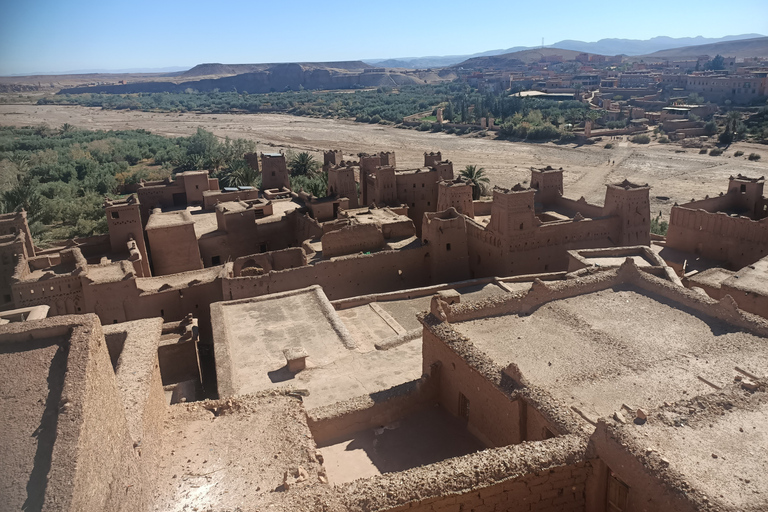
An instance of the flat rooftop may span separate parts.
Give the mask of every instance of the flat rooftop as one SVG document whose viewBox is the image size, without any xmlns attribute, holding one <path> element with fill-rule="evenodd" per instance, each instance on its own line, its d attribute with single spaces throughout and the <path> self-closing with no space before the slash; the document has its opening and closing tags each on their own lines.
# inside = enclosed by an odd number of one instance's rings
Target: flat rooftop
<svg viewBox="0 0 768 512">
<path fill-rule="evenodd" d="M 219 389 L 220 396 L 235 396 L 283 386 L 309 390 L 309 395 L 304 399 L 308 409 L 379 391 L 419 378 L 422 374 L 420 343 L 408 343 L 390 350 L 376 350 L 372 343 L 358 345 L 318 286 L 292 292 L 281 293 L 250 299 L 216 303 L 211 307 Z M 300 346 L 307 352 L 307 368 L 297 373 L 289 373 L 283 349 Z"/>
<path fill-rule="evenodd" d="M 592 421 L 612 415 L 626 404 L 632 411 L 638 408 L 651 409 L 662 404 L 712 392 L 715 386 L 722 387 L 732 381 L 735 366 L 759 376 L 768 373 L 768 339 L 747 333 L 731 325 L 707 316 L 628 284 L 591 293 L 545 303 L 528 316 L 515 314 L 458 322 L 451 325 L 503 368 L 514 361 L 528 381 L 547 390 Z"/>
<path fill-rule="evenodd" d="M 667 461 L 670 470 L 684 476 L 686 483 L 706 496 L 709 502 L 718 505 L 717 510 L 764 510 L 768 508 L 768 443 L 768 398 L 764 389 L 750 394 L 736 386 L 721 393 L 697 397 L 687 401 L 668 405 L 650 415 L 648 420 L 644 425 L 626 424 L 620 428 L 636 451 L 647 452 L 651 450 Z"/>
<path fill-rule="evenodd" d="M 175 211 L 166 211 L 158 213 L 153 212 L 150 216 L 145 228 L 145 230 L 158 229 L 176 226 L 191 224 L 194 222 L 190 213 L 186 210 L 177 210 Z"/>
<path fill-rule="evenodd" d="M 729 278 L 726 284 L 741 291 L 752 294 L 759 295 L 768 295 L 768 256 L 767 256 L 750 265 L 749 265 L 736 272 L 733 276 Z"/>
<path fill-rule="evenodd" d="M 170 407 L 166 422 L 163 451 L 157 468 L 157 487 L 153 510 L 176 511 L 207 510 L 252 510 L 268 508 L 267 503 L 280 500 L 285 473 L 289 473 L 291 482 L 296 481 L 293 472 L 302 467 L 308 477 L 303 485 L 317 483 L 320 465 L 314 458 L 315 447 L 307 423 L 306 414 L 300 400 L 280 393 L 265 393 L 259 395 L 216 401 L 176 404 Z"/>
<path fill-rule="evenodd" d="M 377 343 L 411 332 L 418 332 L 418 339 L 416 343 L 421 339 L 421 325 L 416 317 L 418 313 L 429 310 L 432 293 L 427 293 L 411 298 L 388 298 L 386 294 L 381 294 L 375 301 L 354 307 L 341 309 L 337 313 L 359 347 L 373 347 Z M 506 294 L 508 290 L 491 282 L 454 288 L 461 294 L 462 301 L 472 300 L 477 301 L 487 297 Z M 531 286 L 529 282 L 523 284 L 522 289 Z M 419 293 L 419 290 L 413 290 L 414 295 Z"/>
</svg>

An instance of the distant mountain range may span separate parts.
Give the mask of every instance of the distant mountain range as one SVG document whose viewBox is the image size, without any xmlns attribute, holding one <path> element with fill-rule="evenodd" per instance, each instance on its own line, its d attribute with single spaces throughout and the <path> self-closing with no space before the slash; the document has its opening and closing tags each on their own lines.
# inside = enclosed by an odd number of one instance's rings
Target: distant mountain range
<svg viewBox="0 0 768 512">
<path fill-rule="evenodd" d="M 631 56 L 646 55 L 665 50 L 692 46 L 766 37 L 760 34 L 743 34 L 714 38 L 694 37 L 674 38 L 663 36 L 655 37 L 648 40 L 616 39 L 604 39 L 594 42 L 587 42 L 572 40 L 565 40 L 543 47 L 606 55 L 617 55 L 621 54 Z M 383 67 L 397 67 L 413 69 L 451 66 L 473 58 L 493 56 L 513 53 L 528 50 L 540 49 L 542 47 L 525 47 L 519 46 L 506 49 L 493 50 L 475 54 L 463 55 L 398 58 L 394 59 L 363 59 L 367 64 Z"/>
<path fill-rule="evenodd" d="M 664 60 L 694 58 L 700 55 L 709 55 L 713 57 L 718 54 L 724 56 L 741 58 L 756 57 L 768 57 L 768 37 L 758 37 L 758 38 L 730 41 L 662 50 L 647 55 L 641 56 L 646 60 Z"/>
</svg>

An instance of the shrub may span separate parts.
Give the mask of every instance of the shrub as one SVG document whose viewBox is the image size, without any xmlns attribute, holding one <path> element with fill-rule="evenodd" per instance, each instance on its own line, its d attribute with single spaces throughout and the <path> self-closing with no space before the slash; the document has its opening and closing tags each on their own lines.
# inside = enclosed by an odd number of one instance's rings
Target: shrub
<svg viewBox="0 0 768 512">
<path fill-rule="evenodd" d="M 706 148 L 702 148 L 701 150 L 700 148 L 699 154 L 707 154 L 707 150 Z"/>
<path fill-rule="evenodd" d="M 658 235 L 665 236 L 667 232 L 668 228 L 668 221 L 661 221 L 661 211 L 656 218 L 651 219 L 650 228 L 650 232 Z"/>
<path fill-rule="evenodd" d="M 646 134 L 635 135 L 631 140 L 632 142 L 638 144 L 646 144 L 650 143 L 650 138 L 651 137 Z"/>
<path fill-rule="evenodd" d="M 709 155 L 712 156 L 719 156 L 723 154 L 723 150 L 719 148 L 713 148 L 709 151 Z"/>
<path fill-rule="evenodd" d="M 417 129 L 420 131 L 427 131 L 431 129 L 431 123 L 427 122 L 422 122 Z"/>
<path fill-rule="evenodd" d="M 729 144 L 733 142 L 733 136 L 732 132 L 728 131 L 725 131 L 719 135 L 718 140 L 720 144 Z"/>
<path fill-rule="evenodd" d="M 669 138 L 666 136 L 661 136 L 658 140 L 659 143 L 661 143 L 665 144 L 670 142 Z"/>
<path fill-rule="evenodd" d="M 744 153 L 744 152 L 739 150 L 734 153 L 734 157 L 739 157 L 743 155 Z"/>
<path fill-rule="evenodd" d="M 606 143 L 608 144 L 605 144 L 604 148 L 607 149 L 611 149 L 615 146 L 611 143 Z"/>
<path fill-rule="evenodd" d="M 561 134 L 559 140 L 559 142 L 563 143 L 567 143 L 572 142 L 576 139 L 576 135 L 573 133 L 567 132 Z"/>
<path fill-rule="evenodd" d="M 760 160 L 761 156 L 760 154 L 754 153 L 750 153 L 749 157 L 747 158 L 751 161 L 755 161 Z"/>
</svg>

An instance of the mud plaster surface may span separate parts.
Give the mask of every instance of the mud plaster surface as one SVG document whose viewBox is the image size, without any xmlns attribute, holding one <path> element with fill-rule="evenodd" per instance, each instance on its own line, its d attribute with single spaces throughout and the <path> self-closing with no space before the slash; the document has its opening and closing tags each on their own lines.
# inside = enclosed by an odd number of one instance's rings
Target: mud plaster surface
<svg viewBox="0 0 768 512">
<path fill-rule="evenodd" d="M 737 366 L 759 375 L 768 374 L 768 340 L 743 332 L 711 318 L 693 314 L 681 306 L 667 303 L 633 287 L 622 287 L 546 303 L 529 316 L 509 315 L 454 324 L 454 328 L 466 336 L 481 350 L 502 366 L 514 361 L 528 380 L 583 411 L 592 420 L 611 415 L 625 404 L 632 408 L 653 408 L 661 404 L 715 391 L 699 377 L 721 387 L 731 382 Z"/>
<path fill-rule="evenodd" d="M 280 493 L 285 471 L 292 471 L 301 466 L 309 475 L 307 483 L 316 483 L 319 464 L 314 457 L 315 448 L 307 425 L 304 411 L 297 399 L 278 395 L 253 398 L 246 397 L 215 402 L 175 405 L 171 407 L 165 427 L 165 445 L 158 471 L 154 510 L 165 512 L 201 510 L 257 510 L 263 496 Z"/>
<path fill-rule="evenodd" d="M 320 448 L 330 483 L 344 483 L 385 473 L 401 471 L 482 450 L 484 446 L 468 432 L 462 423 L 439 407 L 435 407 L 418 412 L 390 425 L 385 425 L 355 433 L 351 438 Z"/>
<path fill-rule="evenodd" d="M 4 510 L 41 510 L 45 494 L 53 449 L 56 439 L 59 400 L 61 396 L 66 366 L 66 349 L 60 348 L 63 339 L 54 338 L 20 343 L 0 343 L 0 430 L 3 434 L 0 443 L 0 463 L 3 467 L 0 483 L 0 507 Z"/>
<path fill-rule="evenodd" d="M 282 386 L 310 390 L 310 395 L 304 399 L 308 409 L 385 389 L 421 377 L 421 343 L 418 339 L 388 351 L 376 351 L 372 343 L 364 344 L 356 350 L 347 349 L 327 318 L 314 294 L 296 294 L 260 302 L 226 305 L 223 312 L 228 331 L 228 340 L 237 395 Z M 294 374 L 287 371 L 283 348 L 300 345 L 308 352 L 307 369 Z"/>
</svg>

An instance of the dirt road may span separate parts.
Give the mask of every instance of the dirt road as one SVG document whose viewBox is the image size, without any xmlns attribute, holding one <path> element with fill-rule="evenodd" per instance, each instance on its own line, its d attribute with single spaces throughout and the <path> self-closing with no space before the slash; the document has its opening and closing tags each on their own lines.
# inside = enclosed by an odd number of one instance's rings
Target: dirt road
<svg viewBox="0 0 768 512">
<path fill-rule="evenodd" d="M 0 126 L 25 126 L 45 123 L 54 128 L 66 123 L 85 129 L 144 129 L 167 136 L 187 136 L 202 127 L 221 137 L 242 137 L 257 141 L 259 151 L 287 148 L 312 151 L 321 157 L 323 149 L 339 149 L 350 156 L 361 152 L 394 151 L 399 168 L 422 166 L 424 151 L 442 151 L 443 157 L 452 160 L 457 171 L 470 163 L 484 167 L 493 184 L 508 187 L 530 178 L 529 168 L 549 165 L 565 169 L 565 195 L 576 199 L 581 196 L 592 202 L 602 203 L 605 183 L 618 182 L 626 178 L 633 182 L 651 184 L 652 212 L 662 211 L 666 216 L 674 202 L 680 203 L 725 191 L 728 176 L 740 173 L 756 177 L 768 174 L 768 146 L 742 143 L 735 144 L 719 157 L 698 154 L 698 149 L 683 149 L 677 144 L 659 144 L 639 145 L 627 142 L 604 140 L 591 146 L 559 145 L 552 143 L 525 143 L 433 133 L 346 121 L 308 118 L 276 114 L 175 114 L 115 111 L 73 106 L 0 105 Z M 762 153 L 762 161 L 752 162 L 732 156 L 735 150 Z M 603 149 L 607 141 L 614 144 L 614 149 Z"/>
</svg>

